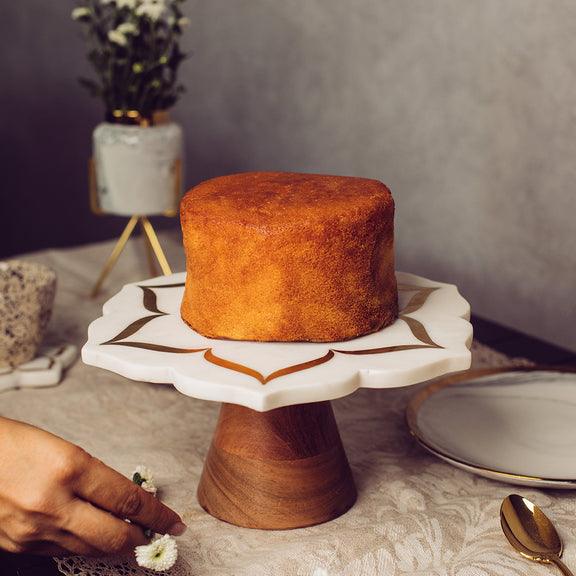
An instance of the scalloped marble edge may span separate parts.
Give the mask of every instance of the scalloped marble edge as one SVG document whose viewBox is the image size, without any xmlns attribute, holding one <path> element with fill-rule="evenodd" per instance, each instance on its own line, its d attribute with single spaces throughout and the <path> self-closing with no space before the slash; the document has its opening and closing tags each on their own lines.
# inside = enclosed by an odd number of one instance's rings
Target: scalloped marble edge
<svg viewBox="0 0 576 576">
<path fill-rule="evenodd" d="M 470 306 L 454 285 L 431 281 L 411 274 L 397 273 L 400 283 L 439 288 L 443 309 L 439 306 L 418 311 L 409 315 L 433 327 L 437 340 L 440 332 L 457 333 L 457 343 L 451 342 L 450 347 L 438 349 L 410 350 L 387 354 L 387 366 L 378 366 L 377 355 L 364 356 L 334 355 L 329 371 L 316 369 L 307 371 L 303 380 L 303 372 L 288 375 L 263 385 L 242 374 L 232 373 L 207 363 L 201 354 L 188 354 L 186 370 L 195 372 L 186 374 L 177 366 L 183 354 L 170 355 L 174 361 L 165 361 L 168 356 L 157 352 L 140 350 L 135 355 L 133 349 L 116 346 L 103 346 L 103 329 L 112 318 L 123 318 L 124 325 L 135 317 L 127 308 L 132 292 L 146 286 L 167 285 L 184 281 L 185 272 L 129 284 L 104 304 L 102 316 L 91 323 L 88 332 L 89 338 L 82 350 L 82 359 L 87 364 L 107 369 L 131 379 L 157 383 L 170 383 L 182 393 L 199 399 L 226 402 L 242 405 L 258 411 L 265 411 L 288 405 L 336 399 L 352 393 L 359 388 L 391 388 L 412 385 L 450 373 L 469 369 L 471 362 L 472 327 L 469 322 Z M 324 346 L 325 350 L 347 350 L 359 348 L 358 343 L 366 337 L 348 341 L 319 345 L 315 343 L 296 343 L 289 346 L 312 347 Z M 207 343 L 217 349 L 219 344 L 226 341 L 206 339 Z M 397 357 L 393 362 L 388 360 L 393 355 Z M 254 346 L 261 343 L 241 343 Z M 282 342 L 276 346 L 287 346 Z"/>
</svg>

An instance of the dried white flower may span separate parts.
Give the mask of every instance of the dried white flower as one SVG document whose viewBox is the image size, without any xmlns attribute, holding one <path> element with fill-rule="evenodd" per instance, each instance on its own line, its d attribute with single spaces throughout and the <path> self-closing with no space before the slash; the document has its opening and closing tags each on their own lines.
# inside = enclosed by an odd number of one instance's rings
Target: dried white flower
<svg viewBox="0 0 576 576">
<path fill-rule="evenodd" d="M 156 494 L 157 490 L 155 483 L 154 477 L 150 469 L 143 465 L 138 465 L 133 472 L 132 477 L 133 482 L 141 486 L 145 490 L 153 494 Z"/>
<path fill-rule="evenodd" d="M 137 3 L 137 0 L 116 0 L 116 4 L 118 9 L 124 8 L 124 7 L 128 8 L 132 10 L 136 7 Z"/>
<path fill-rule="evenodd" d="M 153 484 L 149 482 L 145 481 L 139 486 L 146 491 L 155 495 L 157 492 L 157 487 Z"/>
<path fill-rule="evenodd" d="M 136 35 L 140 32 L 139 31 L 137 27 L 134 23 L 128 22 L 127 22 L 120 24 L 116 29 L 117 31 L 122 33 L 123 34 Z"/>
<path fill-rule="evenodd" d="M 159 572 L 169 570 L 175 563 L 177 559 L 178 553 L 176 541 L 167 534 L 146 545 L 139 546 L 135 548 L 135 554 L 136 560 L 139 566 Z"/>
<path fill-rule="evenodd" d="M 186 17 L 182 17 L 178 19 L 178 25 L 181 27 L 185 27 L 189 25 L 190 23 L 190 19 Z"/>
<path fill-rule="evenodd" d="M 111 42 L 121 46 L 125 46 L 127 44 L 127 40 L 126 35 L 116 29 L 114 30 L 110 30 L 108 33 L 108 38 Z"/>
<path fill-rule="evenodd" d="M 89 8 L 85 7 L 77 7 L 72 10 L 71 14 L 71 18 L 74 20 L 79 20 L 83 18 L 88 17 L 91 15 L 91 11 Z"/>
<path fill-rule="evenodd" d="M 152 20 L 158 20 L 166 8 L 164 0 L 143 0 L 141 4 L 136 8 L 136 14 L 139 16 L 144 16 L 149 18 Z"/>
</svg>

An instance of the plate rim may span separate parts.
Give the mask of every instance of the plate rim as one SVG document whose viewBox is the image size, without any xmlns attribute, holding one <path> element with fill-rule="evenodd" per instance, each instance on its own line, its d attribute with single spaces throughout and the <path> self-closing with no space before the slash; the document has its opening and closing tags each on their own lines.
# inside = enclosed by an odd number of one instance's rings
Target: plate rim
<svg viewBox="0 0 576 576">
<path fill-rule="evenodd" d="M 493 368 L 477 368 L 439 378 L 426 385 L 414 395 L 410 399 L 405 411 L 405 418 L 410 434 L 421 446 L 434 455 L 446 461 L 451 462 L 500 477 L 505 481 L 517 480 L 526 482 L 528 481 L 553 484 L 570 484 L 576 489 L 576 478 L 567 479 L 557 478 L 549 478 L 520 474 L 489 468 L 446 453 L 428 442 L 418 425 L 418 412 L 424 402 L 433 395 L 450 386 L 469 380 L 474 380 L 486 376 L 514 372 L 553 372 L 576 373 L 576 366 L 569 365 L 565 366 L 536 364 L 528 366 L 513 366 Z"/>
</svg>

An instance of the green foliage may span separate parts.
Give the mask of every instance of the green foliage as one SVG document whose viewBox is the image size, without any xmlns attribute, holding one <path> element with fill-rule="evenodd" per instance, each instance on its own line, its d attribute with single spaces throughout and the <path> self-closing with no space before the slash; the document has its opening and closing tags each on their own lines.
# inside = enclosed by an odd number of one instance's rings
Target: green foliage
<svg viewBox="0 0 576 576">
<path fill-rule="evenodd" d="M 80 78 L 80 84 L 92 95 L 102 99 L 108 114 L 115 110 L 137 110 L 144 118 L 150 118 L 154 111 L 167 109 L 173 106 L 184 91 L 184 87 L 178 82 L 178 68 L 187 55 L 181 51 L 179 43 L 183 28 L 188 23 L 181 10 L 182 0 L 80 0 L 71 15 L 83 28 L 88 48 L 87 56 L 96 74 L 96 79 Z"/>
</svg>

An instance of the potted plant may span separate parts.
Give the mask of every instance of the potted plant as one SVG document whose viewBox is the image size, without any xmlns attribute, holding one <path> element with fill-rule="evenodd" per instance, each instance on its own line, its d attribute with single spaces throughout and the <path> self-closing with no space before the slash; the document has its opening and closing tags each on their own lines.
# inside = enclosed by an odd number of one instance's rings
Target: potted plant
<svg viewBox="0 0 576 576">
<path fill-rule="evenodd" d="M 180 176 L 183 139 L 180 126 L 169 121 L 167 112 L 178 100 L 184 89 L 178 82 L 178 69 L 185 56 L 179 45 L 182 32 L 189 20 L 182 15 L 181 5 L 184 0 L 80 0 L 72 12 L 72 18 L 82 25 L 88 48 L 88 58 L 96 72 L 96 79 L 81 78 L 80 82 L 91 94 L 100 98 L 105 105 L 105 121 L 96 127 L 93 134 L 93 165 L 97 208 L 106 213 L 130 216 L 135 215 L 174 214 L 180 194 Z"/>
</svg>

